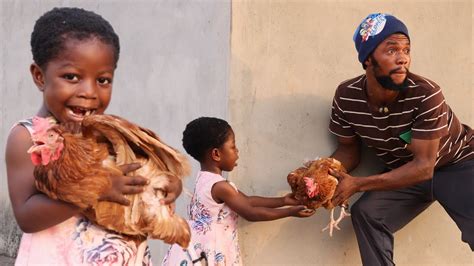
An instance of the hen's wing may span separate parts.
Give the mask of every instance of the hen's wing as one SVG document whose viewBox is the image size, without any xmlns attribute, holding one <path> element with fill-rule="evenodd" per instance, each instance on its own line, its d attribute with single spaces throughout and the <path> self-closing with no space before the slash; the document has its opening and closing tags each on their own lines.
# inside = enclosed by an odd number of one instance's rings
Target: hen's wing
<svg viewBox="0 0 474 266">
<path fill-rule="evenodd" d="M 190 168 L 188 161 L 184 156 L 172 148 L 161 142 L 158 136 L 149 130 L 138 126 L 120 117 L 111 115 L 91 115 L 82 120 L 83 134 L 98 139 L 104 139 L 112 145 L 115 156 L 115 164 L 119 165 L 137 162 L 141 163 L 142 167 L 130 174 L 143 176 L 149 179 L 150 183 L 141 194 L 128 196 L 131 201 L 131 205 L 128 209 L 116 204 L 100 203 L 96 209 L 97 223 L 107 223 L 111 229 L 134 235 L 140 234 L 163 240 L 168 243 L 177 243 L 184 247 L 188 245 L 190 237 L 189 227 L 185 220 L 174 214 L 171 206 L 161 205 L 159 201 L 164 195 L 165 187 L 171 179 L 179 179 L 189 174 Z M 125 219 L 123 223 L 115 218 L 113 213 L 120 213 L 121 209 Z M 109 161 L 112 168 L 114 163 Z"/>
<path fill-rule="evenodd" d="M 83 130 L 85 135 L 92 133 L 98 132 L 109 140 L 113 146 L 116 153 L 116 161 L 118 165 L 135 162 L 136 157 L 133 152 L 144 152 L 160 169 L 169 171 L 178 177 L 182 177 L 188 175 L 190 171 L 190 167 L 188 162 L 184 156 L 172 148 L 161 142 L 160 138 L 150 130 L 138 126 L 120 117 L 112 115 L 93 115 L 85 117 L 82 122 Z"/>
<path fill-rule="evenodd" d="M 298 189 L 298 184 L 300 180 L 301 179 L 302 179 L 307 169 L 306 167 L 301 167 L 294 170 L 287 175 L 287 181 L 293 193 L 295 193 Z"/>
<path fill-rule="evenodd" d="M 106 146 L 97 143 L 90 139 L 87 139 L 63 126 L 55 125 L 54 130 L 58 132 L 64 140 L 64 147 L 58 160 L 51 161 L 46 165 L 38 165 L 34 167 L 35 184 L 37 189 L 53 199 L 57 199 L 74 204 L 82 209 L 87 209 L 97 204 L 97 200 L 110 185 L 109 174 L 107 170 L 102 167 L 102 161 L 106 159 L 108 155 Z"/>
</svg>

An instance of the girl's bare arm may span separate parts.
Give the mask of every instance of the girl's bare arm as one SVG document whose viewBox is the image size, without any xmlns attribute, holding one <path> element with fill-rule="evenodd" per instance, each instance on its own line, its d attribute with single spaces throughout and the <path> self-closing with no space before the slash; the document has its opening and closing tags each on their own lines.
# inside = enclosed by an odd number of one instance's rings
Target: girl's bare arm
<svg viewBox="0 0 474 266">
<path fill-rule="evenodd" d="M 29 133 L 26 128 L 20 126 L 16 126 L 9 135 L 6 147 L 6 163 L 9 193 L 14 214 L 18 224 L 22 231 L 29 233 L 40 231 L 57 224 L 79 213 L 79 209 L 73 205 L 63 202 L 53 200 L 36 190 L 34 182 L 33 171 L 34 167 L 27 151 L 32 144 Z"/>
<path fill-rule="evenodd" d="M 270 221 L 291 216 L 296 217 L 307 217 L 312 215 L 314 213 L 303 211 L 306 208 L 302 205 L 298 206 L 293 206 L 284 208 L 262 207 L 252 205 L 252 199 L 241 192 L 235 190 L 230 184 L 225 181 L 215 183 L 211 191 L 212 196 L 216 202 L 223 202 L 229 206 L 235 212 L 248 221 Z"/>
<path fill-rule="evenodd" d="M 291 193 L 281 197 L 269 197 L 251 196 L 247 196 L 248 200 L 249 200 L 251 205 L 255 207 L 261 207 L 276 208 L 286 206 L 291 206 L 300 205 L 300 203 L 295 199 L 294 198 L 292 194 Z"/>
</svg>

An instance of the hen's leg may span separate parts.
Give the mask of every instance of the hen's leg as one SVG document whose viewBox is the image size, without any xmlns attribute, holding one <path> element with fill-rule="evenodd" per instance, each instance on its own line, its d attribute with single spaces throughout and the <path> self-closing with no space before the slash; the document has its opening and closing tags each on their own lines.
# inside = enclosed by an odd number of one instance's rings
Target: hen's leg
<svg viewBox="0 0 474 266">
<path fill-rule="evenodd" d="M 326 227 L 322 229 L 322 232 L 328 229 L 329 229 L 329 235 L 332 237 L 333 228 L 336 227 L 336 229 L 341 230 L 336 226 L 335 225 L 336 221 L 334 219 L 334 208 L 332 208 L 330 212 L 330 221 L 329 223 Z"/>
<path fill-rule="evenodd" d="M 335 222 L 334 225 L 335 229 L 336 227 L 339 231 L 341 229 L 338 226 L 339 222 L 340 222 L 346 217 L 352 216 L 350 215 L 351 214 L 345 211 L 348 209 L 348 205 L 345 203 L 340 206 L 341 209 L 339 217 Z"/>
</svg>

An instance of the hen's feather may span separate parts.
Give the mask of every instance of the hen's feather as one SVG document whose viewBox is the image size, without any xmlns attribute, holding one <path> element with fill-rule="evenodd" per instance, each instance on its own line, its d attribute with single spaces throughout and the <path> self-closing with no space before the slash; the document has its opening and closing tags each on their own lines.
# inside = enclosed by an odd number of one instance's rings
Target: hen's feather
<svg viewBox="0 0 474 266">
<path fill-rule="evenodd" d="M 329 169 L 332 168 L 336 170 L 340 170 L 345 172 L 345 170 L 341 163 L 335 159 L 331 158 L 321 158 L 323 159 L 314 160 L 304 167 L 300 167 L 289 173 L 287 177 L 288 182 L 296 199 L 309 208 L 314 209 L 318 208 L 322 206 L 328 209 L 334 208 L 331 201 L 338 183 L 337 179 L 329 174 Z M 307 181 L 305 181 L 305 177 L 311 179 L 314 184 L 318 187 L 318 193 L 310 198 L 308 191 Z"/>
</svg>

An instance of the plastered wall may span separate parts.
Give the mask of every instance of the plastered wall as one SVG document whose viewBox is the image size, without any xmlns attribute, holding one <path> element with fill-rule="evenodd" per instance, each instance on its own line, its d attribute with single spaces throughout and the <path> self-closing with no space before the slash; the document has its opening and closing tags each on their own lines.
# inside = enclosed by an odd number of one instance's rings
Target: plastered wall
<svg viewBox="0 0 474 266">
<path fill-rule="evenodd" d="M 373 12 L 385 12 L 393 14 L 405 22 L 410 32 L 412 47 L 412 71 L 432 79 L 440 85 L 448 102 L 461 120 L 469 125 L 474 126 L 472 82 L 473 47 L 472 42 L 472 1 L 256 1 L 233 1 L 232 9 L 231 60 L 231 86 L 229 102 L 229 114 L 235 130 L 240 154 L 239 166 L 229 176 L 247 194 L 276 195 L 289 190 L 285 175 L 302 163 L 304 159 L 330 155 L 335 147 L 334 139 L 327 130 L 332 98 L 338 83 L 363 73 L 352 39 L 355 28 L 366 15 Z M 321 210 L 308 219 L 289 218 L 273 222 L 259 223 L 240 222 L 240 238 L 244 261 L 249 265 L 357 265 L 361 263 L 352 226 L 349 218 L 341 223 L 341 231 L 336 231 L 332 238 L 320 231 L 328 223 L 329 215 L 326 210 Z M 473 259 L 470 248 L 460 240 L 460 232 L 439 204 L 435 203 L 406 227 L 395 234 L 395 262 L 399 265 L 473 265 Z M 379 171 L 381 166 L 369 151 L 365 153 L 364 164 L 353 174 L 358 176 Z"/>
</svg>

